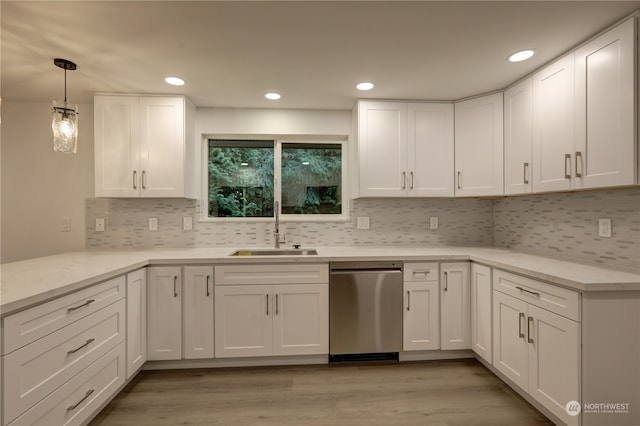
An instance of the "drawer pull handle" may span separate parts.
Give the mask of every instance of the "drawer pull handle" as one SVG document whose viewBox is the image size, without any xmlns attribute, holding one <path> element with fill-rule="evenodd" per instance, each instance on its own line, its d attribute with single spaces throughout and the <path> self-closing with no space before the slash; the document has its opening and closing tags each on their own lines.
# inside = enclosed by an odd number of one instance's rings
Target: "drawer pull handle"
<svg viewBox="0 0 640 426">
<path fill-rule="evenodd" d="M 524 332 L 522 330 L 522 320 L 525 318 L 525 314 L 523 313 L 519 313 L 519 333 L 518 337 L 521 338 L 525 338 Z"/>
<path fill-rule="evenodd" d="M 534 343 L 534 339 L 530 336 L 532 336 L 531 331 L 531 325 L 533 321 L 533 316 L 532 318 L 531 316 L 527 318 L 527 329 L 528 339 L 528 343 Z"/>
<path fill-rule="evenodd" d="M 134 190 L 137 190 L 137 172 L 135 169 L 133 172 L 133 178 L 132 176 L 133 182 L 132 180 L 133 185 L 132 185 Z"/>
<path fill-rule="evenodd" d="M 412 273 L 414 275 L 426 275 L 430 273 L 430 270 L 428 269 L 425 269 L 421 270 L 413 270 Z"/>
<path fill-rule="evenodd" d="M 564 173 L 565 171 L 565 179 L 571 179 L 571 154 L 565 154 L 565 165 L 564 163 L 565 168 Z"/>
<path fill-rule="evenodd" d="M 77 348 L 75 349 L 70 350 L 66 353 L 71 354 L 76 353 L 76 352 L 85 347 L 91 343 L 95 341 L 95 338 L 90 338 L 83 344 Z"/>
<path fill-rule="evenodd" d="M 531 291 L 524 288 L 520 286 L 516 286 L 515 288 L 521 291 L 534 295 L 538 297 L 540 297 L 540 293 L 538 292 Z"/>
<path fill-rule="evenodd" d="M 529 184 L 528 173 L 529 164 L 530 163 L 526 162 L 524 164 L 524 172 L 523 183 L 526 184 L 524 185 Z"/>
<path fill-rule="evenodd" d="M 84 303 L 80 305 L 73 307 L 71 307 L 67 309 L 67 313 L 69 313 L 81 308 L 85 307 L 89 305 L 94 302 L 95 302 L 95 299 L 89 299 Z"/>
<path fill-rule="evenodd" d="M 210 295 L 209 287 L 210 277 L 208 274 L 206 277 L 206 296 L 209 297 Z"/>
<path fill-rule="evenodd" d="M 412 191 L 414 188 L 414 172 L 412 171 L 410 172 L 410 176 L 411 180 L 410 178 L 411 183 L 410 188 Z"/>
<path fill-rule="evenodd" d="M 407 311 L 410 311 L 410 291 L 407 291 Z"/>
<path fill-rule="evenodd" d="M 275 314 L 278 315 L 279 315 L 279 309 L 278 304 L 279 306 L 278 299 L 278 294 L 276 294 L 275 297 Z"/>
<path fill-rule="evenodd" d="M 142 172 L 142 180 L 141 178 L 142 184 L 142 189 L 145 190 L 147 189 L 146 184 L 146 172 L 144 169 Z"/>
<path fill-rule="evenodd" d="M 173 287 L 174 298 L 178 296 L 177 291 L 177 276 L 174 276 Z"/>
<path fill-rule="evenodd" d="M 582 178 L 582 153 L 580 152 L 576 152 L 575 155 L 575 177 L 578 178 Z M 580 172 L 578 171 L 580 168 Z"/>
<path fill-rule="evenodd" d="M 75 404 L 68 407 L 67 406 L 67 411 L 71 411 L 75 409 L 83 402 L 92 394 L 94 393 L 94 389 L 91 389 L 86 392 L 85 396 L 81 399 Z"/>
<path fill-rule="evenodd" d="M 445 292 L 448 291 L 448 272 L 444 272 L 444 290 Z"/>
<path fill-rule="evenodd" d="M 266 298 L 266 315 L 269 316 L 269 296 L 267 293 Z"/>
<path fill-rule="evenodd" d="M 402 190 L 405 190 L 406 188 L 406 172 L 402 172 Z"/>
</svg>

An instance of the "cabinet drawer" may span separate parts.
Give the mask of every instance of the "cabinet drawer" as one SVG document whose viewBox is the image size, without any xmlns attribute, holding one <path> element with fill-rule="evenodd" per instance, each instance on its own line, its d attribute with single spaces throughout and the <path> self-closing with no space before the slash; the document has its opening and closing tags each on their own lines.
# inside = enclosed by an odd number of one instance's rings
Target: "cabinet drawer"
<svg viewBox="0 0 640 426">
<path fill-rule="evenodd" d="M 230 265 L 216 266 L 214 271 L 215 281 L 215 285 L 261 284 L 292 284 L 315 283 L 328 283 L 329 279 L 329 268 L 327 263 L 318 263 L 316 264 L 282 264 L 270 265 L 266 264 L 256 265 Z"/>
<path fill-rule="evenodd" d="M 23 311 L 19 312 L 4 319 L 4 350 L 3 354 L 7 354 L 55 331 L 125 297 L 125 277 L 121 276 L 105 282 L 73 293 Z"/>
<path fill-rule="evenodd" d="M 110 351 L 14 421 L 10 426 L 19 425 L 69 425 L 84 424 L 89 416 L 113 395 L 125 382 L 125 343 L 123 342 Z"/>
<path fill-rule="evenodd" d="M 494 268 L 493 279 L 493 288 L 504 293 L 525 301 L 576 321 L 580 321 L 580 295 L 578 292 L 538 281 L 500 270 Z"/>
<path fill-rule="evenodd" d="M 44 398 L 125 339 L 125 301 L 121 300 L 89 316 L 5 356 L 3 368 L 4 376 L 4 419 L 6 424 Z"/>
<path fill-rule="evenodd" d="M 404 263 L 404 275 L 403 280 L 406 282 L 415 282 L 438 281 L 438 263 L 433 262 L 431 263 Z"/>
</svg>

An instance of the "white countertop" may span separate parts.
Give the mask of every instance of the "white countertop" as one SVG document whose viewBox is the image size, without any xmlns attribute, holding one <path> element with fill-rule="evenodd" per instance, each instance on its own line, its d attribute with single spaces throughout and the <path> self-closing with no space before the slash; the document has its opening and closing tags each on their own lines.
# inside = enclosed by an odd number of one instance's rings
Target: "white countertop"
<svg viewBox="0 0 640 426">
<path fill-rule="evenodd" d="M 122 251 L 92 251 L 74 252 L 32 259 L 0 265 L 0 313 L 4 316 L 27 307 L 148 265 L 161 264 L 193 264 L 324 262 L 341 261 L 394 260 L 411 261 L 444 261 L 469 260 L 517 273 L 580 291 L 640 290 L 640 274 L 571 262 L 495 248 L 471 247 L 316 247 L 318 256 L 250 256 L 229 257 L 235 248 L 226 247 L 222 248 L 190 248 Z"/>
</svg>

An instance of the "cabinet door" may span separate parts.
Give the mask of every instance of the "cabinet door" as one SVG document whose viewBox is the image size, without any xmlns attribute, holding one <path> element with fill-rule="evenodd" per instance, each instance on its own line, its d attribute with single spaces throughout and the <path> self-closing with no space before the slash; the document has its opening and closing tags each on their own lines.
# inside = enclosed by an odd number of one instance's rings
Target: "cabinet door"
<svg viewBox="0 0 640 426">
<path fill-rule="evenodd" d="M 184 316 L 183 328 L 184 340 L 184 359 L 214 358 L 214 311 L 213 266 L 189 266 L 184 268 Z"/>
<path fill-rule="evenodd" d="M 408 194 L 414 196 L 454 196 L 454 135 L 453 104 L 439 103 L 408 103 L 408 164 L 407 168 L 408 176 Z"/>
<path fill-rule="evenodd" d="M 128 379 L 143 366 L 147 359 L 147 292 L 146 269 L 141 269 L 127 274 L 127 352 L 126 375 Z"/>
<path fill-rule="evenodd" d="M 441 264 L 440 272 L 441 322 L 441 349 L 445 350 L 462 349 L 467 349 L 471 348 L 470 318 L 470 294 L 469 271 L 469 264 L 466 262 L 462 263 L 448 263 Z"/>
<path fill-rule="evenodd" d="M 528 388 L 528 349 L 526 328 L 527 324 L 526 318 L 528 303 L 497 291 L 493 291 L 493 366 L 526 392 Z"/>
<path fill-rule="evenodd" d="M 580 324 L 576 322 L 533 305 L 529 305 L 527 321 L 529 372 L 529 379 L 528 392 L 537 400 L 562 420 L 569 425 L 577 425 L 578 417 L 568 415 L 565 409 L 566 405 L 569 401 L 580 401 L 579 385 L 580 357 Z"/>
<path fill-rule="evenodd" d="M 235 286 L 215 286 L 215 354 L 216 358 L 263 356 L 272 355 L 272 316 L 274 315 L 271 291 L 272 286 L 264 285 L 239 285 Z"/>
<path fill-rule="evenodd" d="M 141 174 L 140 178 L 141 196 L 146 197 L 184 197 L 185 122 L 185 99 L 178 97 L 141 97 L 139 102 L 140 106 L 140 160 Z"/>
<path fill-rule="evenodd" d="M 404 290 L 403 346 L 403 350 L 407 351 L 414 350 L 436 350 L 440 348 L 440 323 L 439 300 L 439 282 L 436 280 L 425 282 L 404 282 L 403 286 Z"/>
<path fill-rule="evenodd" d="M 360 187 L 360 196 L 388 197 L 401 196 L 406 196 L 407 192 L 407 130 L 407 103 L 361 101 L 358 106 L 358 132 Z"/>
<path fill-rule="evenodd" d="M 574 55 L 570 54 L 537 73 L 533 77 L 533 191 L 537 192 L 566 190 L 572 188 L 572 155 L 574 143 Z"/>
<path fill-rule="evenodd" d="M 296 285 L 277 285 L 273 287 L 273 355 L 287 355 L 328 354 L 329 315 L 328 296 L 328 284 L 300 284 Z"/>
<path fill-rule="evenodd" d="M 493 95 L 485 96 L 461 102 L 455 104 L 455 140 L 456 196 L 504 195 L 503 174 L 503 93 L 498 93 Z"/>
<path fill-rule="evenodd" d="M 182 347 L 181 272 L 181 267 L 149 267 L 148 272 L 148 303 L 147 354 L 149 360 L 178 360 L 182 358 Z"/>
<path fill-rule="evenodd" d="M 470 284 L 471 292 L 471 346 L 473 351 L 487 361 L 488 363 L 492 362 L 492 296 L 491 268 L 483 265 L 472 263 Z"/>
<path fill-rule="evenodd" d="M 532 80 L 529 78 L 506 90 L 504 96 L 504 125 L 505 129 L 504 138 L 504 165 L 505 195 L 528 193 L 532 191 L 531 174 L 532 140 Z"/>
<path fill-rule="evenodd" d="M 138 197 L 140 188 L 139 141 L 139 109 L 137 97 L 123 96 L 94 96 L 94 146 L 95 168 L 95 197 Z"/>
<path fill-rule="evenodd" d="M 576 102 L 574 186 L 588 188 L 612 186 L 631 185 L 636 183 L 636 158 L 634 128 L 634 19 L 629 20 L 585 45 L 575 52 L 575 90 Z"/>
</svg>

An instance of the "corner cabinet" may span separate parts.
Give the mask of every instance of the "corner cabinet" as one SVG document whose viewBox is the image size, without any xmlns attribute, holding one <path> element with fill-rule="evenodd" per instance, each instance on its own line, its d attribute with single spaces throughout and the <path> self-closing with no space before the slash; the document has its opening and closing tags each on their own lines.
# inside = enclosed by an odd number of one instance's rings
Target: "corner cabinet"
<svg viewBox="0 0 640 426">
<path fill-rule="evenodd" d="M 498 93 L 455 103 L 455 109 L 455 196 L 486 196 L 503 195 L 504 191 L 503 176 L 503 93 Z"/>
<path fill-rule="evenodd" d="M 275 264 L 273 265 L 224 265 L 215 267 L 215 358 L 328 354 L 329 311 L 328 300 L 328 264 Z"/>
<path fill-rule="evenodd" d="M 145 197 L 149 198 L 168 197 L 196 198 L 197 194 L 195 158 L 196 149 L 195 134 L 195 108 L 185 96 L 139 96 L 117 95 L 95 95 L 94 101 L 95 197 Z"/>
<path fill-rule="evenodd" d="M 359 101 L 354 109 L 354 131 L 357 142 L 356 165 L 358 173 L 354 192 L 361 197 L 408 197 L 453 196 L 453 178 L 454 142 L 453 105 L 445 103 L 413 103 L 374 101 Z"/>
</svg>

